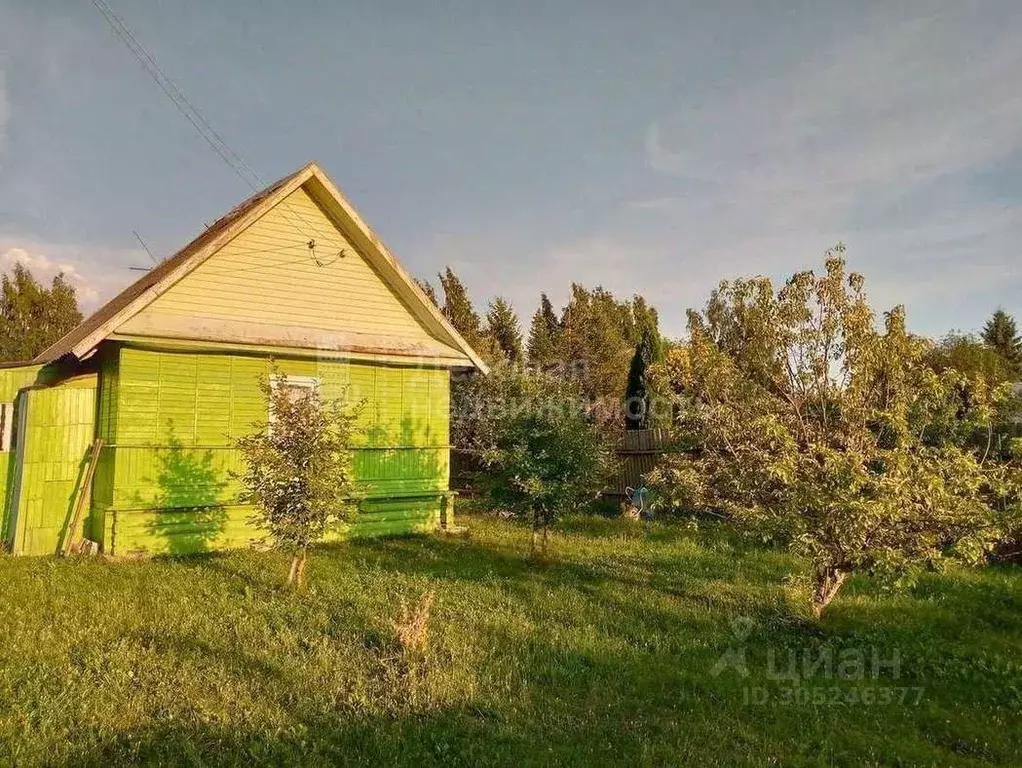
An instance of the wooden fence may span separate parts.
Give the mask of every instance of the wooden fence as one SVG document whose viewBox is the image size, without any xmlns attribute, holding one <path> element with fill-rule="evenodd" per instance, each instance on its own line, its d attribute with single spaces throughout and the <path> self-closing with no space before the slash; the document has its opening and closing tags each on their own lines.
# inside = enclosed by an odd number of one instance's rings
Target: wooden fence
<svg viewBox="0 0 1022 768">
<path fill-rule="evenodd" d="M 637 488 L 644 483 L 644 476 L 652 470 L 661 456 L 672 449 L 668 429 L 626 430 L 614 450 L 619 464 L 617 471 L 604 492 L 604 496 L 610 498 L 625 498 L 627 488 Z M 473 474 L 480 469 L 478 460 L 472 453 L 452 448 L 450 456 L 450 488 L 468 496 L 473 491 L 471 483 Z"/>
<path fill-rule="evenodd" d="M 618 470 L 604 494 L 608 497 L 625 497 L 627 488 L 637 488 L 644 484 L 644 476 L 652 470 L 662 455 L 670 450 L 670 437 L 667 429 L 626 430 L 614 451 L 618 460 Z"/>
</svg>

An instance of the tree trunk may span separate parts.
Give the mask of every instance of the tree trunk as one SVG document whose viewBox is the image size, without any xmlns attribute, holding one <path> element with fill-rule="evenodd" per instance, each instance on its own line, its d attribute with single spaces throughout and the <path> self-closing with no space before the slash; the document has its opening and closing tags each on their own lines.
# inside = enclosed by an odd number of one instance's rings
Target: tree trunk
<svg viewBox="0 0 1022 768">
<path fill-rule="evenodd" d="M 307 557 L 307 547 L 304 547 L 294 552 L 287 581 L 287 585 L 301 588 L 304 584 L 304 580 Z"/>
<path fill-rule="evenodd" d="M 530 551 L 530 556 L 542 558 L 546 556 L 548 539 L 548 519 L 545 510 L 535 509 L 533 513 L 532 537 Z"/>
<path fill-rule="evenodd" d="M 818 620 L 822 615 L 824 611 L 837 594 L 848 575 L 846 570 L 830 565 L 819 565 L 816 569 L 812 597 L 814 615 Z"/>
<path fill-rule="evenodd" d="M 303 588 L 305 584 L 305 574 L 307 562 L 307 548 L 303 548 L 300 553 L 300 557 L 297 575 L 297 584 L 298 588 Z"/>
</svg>

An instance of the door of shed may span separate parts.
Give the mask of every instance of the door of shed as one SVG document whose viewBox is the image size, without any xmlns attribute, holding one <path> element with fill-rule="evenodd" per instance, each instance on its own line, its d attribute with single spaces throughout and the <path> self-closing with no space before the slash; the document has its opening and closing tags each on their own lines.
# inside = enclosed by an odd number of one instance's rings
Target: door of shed
<svg viewBox="0 0 1022 768">
<path fill-rule="evenodd" d="M 56 554 L 71 521 L 78 492 L 83 479 L 95 430 L 96 376 L 86 376 L 70 380 L 54 387 L 22 390 L 19 406 L 14 485 L 12 489 L 12 512 L 9 530 L 11 552 L 15 554 Z"/>
</svg>

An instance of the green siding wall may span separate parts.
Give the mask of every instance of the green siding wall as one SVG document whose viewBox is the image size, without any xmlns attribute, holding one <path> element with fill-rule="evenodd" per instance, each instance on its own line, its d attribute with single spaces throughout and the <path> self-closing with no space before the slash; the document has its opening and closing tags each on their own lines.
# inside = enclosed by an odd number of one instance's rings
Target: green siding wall
<svg viewBox="0 0 1022 768">
<path fill-rule="evenodd" d="M 20 389 L 24 387 L 39 383 L 45 383 L 46 375 L 41 375 L 42 365 L 29 365 L 0 368 L 0 402 L 13 402 Z"/>
<path fill-rule="evenodd" d="M 186 552 L 245 545 L 260 534 L 247 522 L 251 510 L 238 504 L 239 488 L 229 473 L 242 467 L 232 441 L 266 424 L 267 414 L 259 384 L 271 375 L 270 360 L 255 356 L 172 352 L 123 347 L 107 351 L 103 360 L 99 398 L 98 429 L 106 444 L 96 478 L 93 502 L 92 537 L 104 543 L 105 550 L 122 556 L 138 552 Z M 289 375 L 318 377 L 324 398 L 340 397 L 346 386 L 351 400 L 366 402 L 360 415 L 365 434 L 356 456 L 356 475 L 368 485 L 365 509 L 349 535 L 374 535 L 434 527 L 439 515 L 441 494 L 448 490 L 449 374 L 445 369 L 426 369 L 334 360 L 278 359 L 276 364 Z"/>
<path fill-rule="evenodd" d="M 19 398 L 19 428 L 17 452 L 20 458 L 20 482 L 13 479 L 12 495 L 17 494 L 17 507 L 11 521 L 11 549 L 16 554 L 55 554 L 70 522 L 77 492 L 85 472 L 89 451 L 95 433 L 96 375 L 72 379 L 55 386 L 21 391 Z M 82 520 L 82 534 L 87 532 L 87 520 Z"/>
<path fill-rule="evenodd" d="M 0 368 L 0 402 L 17 404 L 19 390 L 36 383 L 46 377 L 40 375 L 42 365 L 25 365 L 23 366 Z M 0 451 L 0 527 L 4 541 L 9 541 L 11 535 L 8 529 L 10 506 L 10 486 L 9 481 L 13 476 L 14 471 L 15 451 Z"/>
</svg>

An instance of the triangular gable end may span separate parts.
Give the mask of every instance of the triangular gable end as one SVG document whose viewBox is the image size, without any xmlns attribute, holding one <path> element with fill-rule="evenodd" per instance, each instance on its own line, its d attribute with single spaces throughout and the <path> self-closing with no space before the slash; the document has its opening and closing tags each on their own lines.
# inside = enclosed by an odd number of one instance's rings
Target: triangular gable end
<svg viewBox="0 0 1022 768">
<path fill-rule="evenodd" d="M 236 208 L 198 239 L 106 305 L 81 326 L 40 356 L 51 360 L 69 351 L 80 359 L 107 336 L 159 338 L 273 346 L 429 359 L 449 367 L 471 366 L 487 371 L 484 363 L 405 272 L 318 166 L 311 164 Z"/>
<path fill-rule="evenodd" d="M 465 353 L 427 326 L 411 309 L 415 297 L 403 298 L 354 241 L 302 186 L 283 198 L 222 247 L 208 256 L 134 315 L 113 330 L 118 337 L 131 336 L 184 339 L 431 358 L 452 364 L 472 365 Z"/>
</svg>

